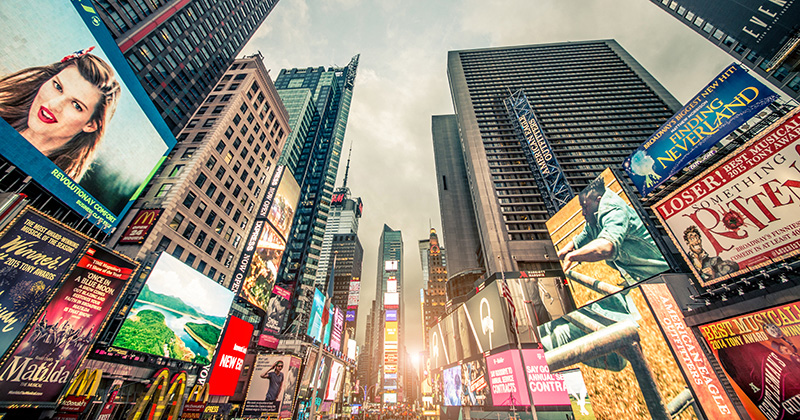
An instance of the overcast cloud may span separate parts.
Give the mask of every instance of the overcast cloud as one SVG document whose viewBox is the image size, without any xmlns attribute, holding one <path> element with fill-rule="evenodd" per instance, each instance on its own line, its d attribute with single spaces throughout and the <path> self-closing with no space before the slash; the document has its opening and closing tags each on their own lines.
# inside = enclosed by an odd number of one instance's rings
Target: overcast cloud
<svg viewBox="0 0 800 420">
<path fill-rule="evenodd" d="M 378 240 L 384 223 L 403 232 L 404 252 L 405 345 L 410 354 L 423 350 L 419 297 L 422 275 L 417 242 L 428 237 L 429 226 L 436 228 L 442 239 L 431 135 L 431 116 L 454 113 L 446 73 L 446 53 L 452 50 L 597 39 L 615 39 L 683 104 L 734 59 L 646 0 L 543 0 L 383 1 L 339 0 L 329 1 L 281 0 L 245 48 L 244 55 L 260 51 L 274 79 L 282 68 L 346 65 L 354 54 L 361 54 L 337 186 L 341 185 L 348 148 L 353 145 L 349 184 L 354 196 L 362 197 L 365 209 L 358 235 L 365 250 L 358 339 L 363 344 L 366 317 L 376 289 Z"/>
</svg>

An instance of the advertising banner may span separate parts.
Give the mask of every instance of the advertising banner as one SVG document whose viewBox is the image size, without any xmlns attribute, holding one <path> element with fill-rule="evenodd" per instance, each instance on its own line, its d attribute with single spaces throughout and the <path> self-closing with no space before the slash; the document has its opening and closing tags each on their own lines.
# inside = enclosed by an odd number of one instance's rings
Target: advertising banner
<svg viewBox="0 0 800 420">
<path fill-rule="evenodd" d="M 582 372 L 594 415 L 599 419 L 647 419 L 667 415 L 663 408 L 678 397 L 688 386 L 639 287 L 634 287 L 621 291 L 589 304 L 565 316 L 539 327 L 539 333 L 549 368 L 554 372 L 577 367 Z M 554 366 L 551 357 L 555 355 L 574 354 L 568 358 L 561 357 L 558 365 Z M 689 407 L 685 416 L 697 415 Z M 627 360 L 635 356 L 636 363 Z M 651 414 L 650 409 L 662 410 Z M 647 377 L 654 378 L 654 382 L 649 382 Z"/>
<path fill-rule="evenodd" d="M 333 325 L 334 307 L 333 303 L 329 302 L 327 311 L 323 312 L 323 318 L 327 312 L 327 321 L 325 321 L 323 326 L 324 328 L 323 341 L 322 341 L 324 345 L 329 346 L 330 344 L 330 339 Z"/>
<path fill-rule="evenodd" d="M 397 342 L 398 338 L 398 325 L 397 321 L 386 321 L 385 324 L 385 337 L 384 341 L 387 343 L 392 342 Z"/>
<path fill-rule="evenodd" d="M 461 379 L 461 365 L 456 365 L 452 367 L 444 369 L 442 373 L 443 381 L 443 388 L 444 396 L 443 405 L 448 406 L 461 406 L 461 390 L 462 386 Z"/>
<path fill-rule="evenodd" d="M 357 344 L 356 340 L 350 339 L 348 339 L 347 344 L 347 358 L 351 360 L 356 360 L 357 354 Z"/>
<path fill-rule="evenodd" d="M 479 347 L 479 352 L 482 353 L 507 344 L 511 341 L 510 323 L 506 320 L 505 311 L 505 303 L 501 298 L 497 282 L 492 282 L 487 285 L 479 292 L 468 300 L 465 304 L 466 313 L 469 324 Z"/>
<path fill-rule="evenodd" d="M 85 253 L 15 350 L 0 369 L 0 401 L 56 402 L 70 377 L 91 346 L 137 265 L 101 248 L 89 247 Z"/>
<path fill-rule="evenodd" d="M 127 228 L 118 242 L 121 244 L 141 244 L 147 237 L 150 231 L 157 221 L 163 210 L 161 209 L 140 209 L 132 221 Z"/>
<path fill-rule="evenodd" d="M 316 341 L 321 341 L 322 335 L 322 314 L 325 301 L 324 295 L 317 289 L 315 289 L 313 301 L 307 331 L 307 335 Z"/>
<path fill-rule="evenodd" d="M 399 293 L 397 292 L 388 292 L 384 293 L 384 307 L 387 308 L 397 308 L 399 305 Z"/>
<path fill-rule="evenodd" d="M 433 327 L 430 331 L 430 348 L 431 356 L 430 354 L 431 369 L 438 369 L 446 365 L 450 364 L 449 356 L 447 353 L 444 335 L 442 328 L 443 321 Z"/>
<path fill-rule="evenodd" d="M 0 36 L 9 41 L 0 46 L 0 80 L 0 153 L 73 210 L 108 233 L 118 224 L 176 141 L 91 4 L 85 1 L 61 1 L 44 4 L 13 0 L 0 3 L 0 15 L 5 16 Z M 37 37 L 30 36 L 32 28 L 36 28 Z"/>
<path fill-rule="evenodd" d="M 555 406 L 570 405 L 570 401 L 565 387 L 564 378 L 561 373 L 551 373 L 545 359 L 544 349 L 524 349 L 521 350 L 528 382 L 529 389 L 534 406 Z"/>
<path fill-rule="evenodd" d="M 87 242 L 85 238 L 63 227 L 51 219 L 32 210 L 28 209 L 9 227 L 0 239 L 0 311 L 3 315 L 0 319 L 0 356 L 5 354 L 43 304 L 53 287 L 58 282 Z"/>
<path fill-rule="evenodd" d="M 592 406 L 587 394 L 587 388 L 580 369 L 567 369 L 559 372 L 563 378 L 565 386 L 569 395 L 570 403 L 575 420 L 596 420 Z"/>
<path fill-rule="evenodd" d="M 271 225 L 275 228 L 283 239 L 288 238 L 294 218 L 300 195 L 300 187 L 294 177 L 289 172 L 285 172 L 282 177 L 268 214 L 267 219 Z"/>
<path fill-rule="evenodd" d="M 713 323 L 699 326 L 699 330 L 719 362 L 751 418 L 756 420 L 777 419 L 788 420 L 800 418 L 800 327 L 800 302 L 792 303 L 742 315 Z"/>
<path fill-rule="evenodd" d="M 581 307 L 612 292 L 638 283 L 670 269 L 669 265 L 647 229 L 644 222 L 631 205 L 631 201 L 610 169 L 606 169 L 553 217 L 545 223 L 564 271 L 569 281 L 572 296 L 577 307 Z"/>
<path fill-rule="evenodd" d="M 241 289 L 241 295 L 253 305 L 266 310 L 269 292 L 273 289 L 286 244 L 284 240 L 275 228 L 268 224 L 263 229 L 257 243 L 250 266 Z"/>
<path fill-rule="evenodd" d="M 188 266 L 169 254 L 162 253 L 132 307 L 113 342 L 113 346 L 170 358 L 206 365 L 210 363 L 219 339 L 234 297 L 233 293 L 228 289 Z"/>
<path fill-rule="evenodd" d="M 679 111 L 659 128 L 654 134 L 623 162 L 623 167 L 644 198 L 657 187 L 707 151 L 722 139 L 778 98 L 778 95 L 757 80 L 737 64 L 731 64 L 718 75 L 698 94 L 694 97 Z"/>
<path fill-rule="evenodd" d="M 342 386 L 344 379 L 344 366 L 340 363 L 334 360 L 332 360 L 331 369 L 327 385 L 324 396 L 324 400 L 335 401 Z"/>
<path fill-rule="evenodd" d="M 272 295 L 266 310 L 266 316 L 264 326 L 264 333 L 276 336 L 281 333 L 281 322 L 286 316 L 291 304 L 291 291 L 277 285 L 272 288 Z"/>
<path fill-rule="evenodd" d="M 333 351 L 340 351 L 341 349 L 343 328 L 344 326 L 344 312 L 340 309 L 337 306 L 334 311 L 333 318 L 333 325 L 331 335 L 330 345 Z"/>
<path fill-rule="evenodd" d="M 217 357 L 208 382 L 210 395 L 233 396 L 240 375 L 243 367 L 245 357 L 254 329 L 253 325 L 234 316 L 231 316 L 221 343 L 217 352 Z"/>
<path fill-rule="evenodd" d="M 397 312 L 396 308 L 391 310 L 386 310 L 385 313 L 385 320 L 388 321 L 396 321 L 398 320 L 397 316 Z"/>
<path fill-rule="evenodd" d="M 346 322 L 355 322 L 356 320 L 356 310 L 347 310 L 346 313 Z"/>
<path fill-rule="evenodd" d="M 486 357 L 486 363 L 488 371 L 491 390 L 492 400 L 494 406 L 529 406 L 530 402 L 526 386 L 526 379 L 521 360 L 519 351 L 515 349 L 513 350 L 508 350 Z"/>
<path fill-rule="evenodd" d="M 800 225 L 795 208 L 800 199 L 800 173 L 797 168 L 800 155 L 800 108 L 796 108 L 732 154 L 659 202 L 653 208 L 702 286 L 711 285 L 765 264 L 786 259 L 800 252 Z"/>
<path fill-rule="evenodd" d="M 275 349 L 277 349 L 278 345 L 280 341 L 279 339 L 271 335 L 266 334 L 262 334 L 259 336 L 258 345 L 260 346 Z"/>
<path fill-rule="evenodd" d="M 258 354 L 253 368 L 243 411 L 243 416 L 265 417 L 269 415 L 273 416 L 288 410 L 290 413 L 294 399 L 300 363 L 300 359 L 296 356 L 273 354 Z"/>
<path fill-rule="evenodd" d="M 676 355 L 678 363 L 687 377 L 698 402 L 709 419 L 723 419 L 734 414 L 733 405 L 724 390 L 722 385 L 692 332 L 685 322 L 681 311 L 671 294 L 666 284 L 658 284 L 642 284 L 641 288 L 653 311 L 656 320 L 664 331 L 668 344 Z"/>
<path fill-rule="evenodd" d="M 484 358 L 482 356 L 475 359 L 463 362 L 461 366 L 461 383 L 462 387 L 461 392 L 461 405 L 466 406 L 486 406 L 491 405 L 489 383 L 489 379 Z"/>
</svg>

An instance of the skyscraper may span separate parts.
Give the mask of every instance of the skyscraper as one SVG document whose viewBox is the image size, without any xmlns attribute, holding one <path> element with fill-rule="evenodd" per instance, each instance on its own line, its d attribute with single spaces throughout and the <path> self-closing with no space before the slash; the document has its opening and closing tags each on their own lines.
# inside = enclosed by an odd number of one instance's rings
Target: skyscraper
<svg viewBox="0 0 800 420">
<path fill-rule="evenodd" d="M 706 39 L 767 80 L 786 94 L 795 99 L 800 99 L 800 74 L 798 70 L 800 63 L 800 3 L 780 0 L 772 1 L 731 2 L 716 0 L 649 0 L 655 5 L 671 15 Z"/>
<path fill-rule="evenodd" d="M 302 95 L 309 92 L 315 109 L 308 111 L 308 106 L 293 107 L 290 116 L 295 109 L 311 113 L 311 120 L 300 149 L 299 139 L 292 140 L 296 143 L 290 154 L 300 150 L 299 157 L 291 165 L 295 167 L 294 176 L 301 188 L 301 197 L 278 278 L 280 283 L 295 290 L 290 320 L 298 331 L 303 331 L 307 325 L 325 230 L 328 218 L 353 91 L 359 56 L 355 55 L 347 67 L 282 69 L 275 81 L 275 86 L 283 97 L 288 97 L 289 91 Z M 306 117 L 298 117 L 298 121 L 308 121 Z"/>
<path fill-rule="evenodd" d="M 533 270 L 560 267 L 545 226 L 550 209 L 542 192 L 542 176 L 535 163 L 529 161 L 531 151 L 519 133 L 519 126 L 504 103 L 512 94 L 522 92 L 539 121 L 543 136 L 550 146 L 570 187 L 578 192 L 608 166 L 617 165 L 679 108 L 680 104 L 613 39 L 458 51 L 449 51 L 447 67 L 457 124 L 448 123 L 448 117 L 435 117 L 433 133 L 440 191 L 445 190 L 456 180 L 444 177 L 447 172 L 438 168 L 450 158 L 455 166 L 464 166 L 479 239 L 479 249 L 473 251 L 488 272 Z M 461 192 L 460 200 L 441 201 L 446 246 L 452 250 L 456 243 L 470 243 L 471 226 L 448 230 L 448 213 L 453 205 L 466 202 L 466 192 Z M 455 151 L 454 138 L 460 141 L 461 159 Z M 439 154 L 443 151 L 448 154 L 447 160 Z"/>
<path fill-rule="evenodd" d="M 261 204 L 277 160 L 276 152 L 282 149 L 289 131 L 288 116 L 259 54 L 236 60 L 224 74 L 215 90 L 222 93 L 209 95 L 178 136 L 179 141 L 167 159 L 158 170 L 111 239 L 117 250 L 141 261 L 155 251 L 167 252 L 211 278 L 227 286 L 230 281 L 233 263 L 238 257 L 255 219 L 252 215 Z M 129 235 L 128 225 L 144 226 L 150 234 Z"/>
<path fill-rule="evenodd" d="M 438 322 L 439 318 L 445 315 L 445 305 L 447 301 L 446 292 L 446 285 L 448 277 L 446 266 L 446 256 L 445 249 L 440 247 L 438 238 L 435 229 L 431 228 L 429 238 L 419 243 L 427 242 L 428 248 L 420 254 L 423 261 L 423 267 L 427 268 L 428 281 L 424 293 L 423 313 L 424 335 L 427 349 L 428 330 L 434 326 Z"/>
<path fill-rule="evenodd" d="M 383 392 L 383 403 L 392 404 L 398 402 L 398 389 L 402 381 L 400 361 L 400 345 L 403 341 L 404 334 L 402 297 L 403 285 L 403 271 L 402 267 L 403 249 L 402 234 L 400 230 L 395 230 L 384 224 L 379 242 L 376 293 L 376 306 L 378 311 L 382 313 L 383 322 L 378 324 L 378 328 L 373 327 L 374 333 L 383 338 L 381 347 L 373 351 L 373 354 L 383 354 L 383 359 L 373 360 L 373 368 L 379 371 L 378 383 Z M 380 362 L 384 363 L 380 370 Z"/>
<path fill-rule="evenodd" d="M 250 0 L 246 1 L 230 0 L 217 1 L 201 0 L 161 0 L 143 1 L 101 0 L 95 2 L 98 12 L 170 129 L 177 134 L 188 121 L 244 46 L 274 7 L 278 0 Z"/>
</svg>

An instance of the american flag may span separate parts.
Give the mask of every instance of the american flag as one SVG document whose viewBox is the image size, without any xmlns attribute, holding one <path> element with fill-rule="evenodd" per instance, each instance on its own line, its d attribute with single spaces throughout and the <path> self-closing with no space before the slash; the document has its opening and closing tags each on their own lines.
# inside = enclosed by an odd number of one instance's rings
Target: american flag
<svg viewBox="0 0 800 420">
<path fill-rule="evenodd" d="M 510 291 L 507 286 L 505 280 L 500 280 L 499 283 L 500 289 L 502 294 L 505 299 L 509 309 L 512 330 L 516 336 L 518 333 L 516 310 Z"/>
</svg>

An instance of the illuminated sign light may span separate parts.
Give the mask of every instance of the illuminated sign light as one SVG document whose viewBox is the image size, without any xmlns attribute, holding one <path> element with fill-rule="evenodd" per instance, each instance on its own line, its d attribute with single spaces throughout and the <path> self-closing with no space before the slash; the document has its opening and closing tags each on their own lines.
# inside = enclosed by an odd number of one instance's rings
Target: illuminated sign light
<svg viewBox="0 0 800 420">
<path fill-rule="evenodd" d="M 389 308 L 395 307 L 399 306 L 399 293 L 395 292 L 388 292 L 384 294 L 384 307 Z"/>
<path fill-rule="evenodd" d="M 397 281 L 393 279 L 389 279 L 387 282 L 387 292 L 392 293 L 397 293 Z"/>
<path fill-rule="evenodd" d="M 343 193 L 334 193 L 332 196 L 331 201 L 331 205 L 340 205 L 344 203 L 345 197 L 345 193 L 341 192 Z"/>
<path fill-rule="evenodd" d="M 389 261 L 385 261 L 385 271 L 389 272 L 398 271 L 399 267 L 399 261 L 395 260 L 387 260 Z"/>
</svg>

